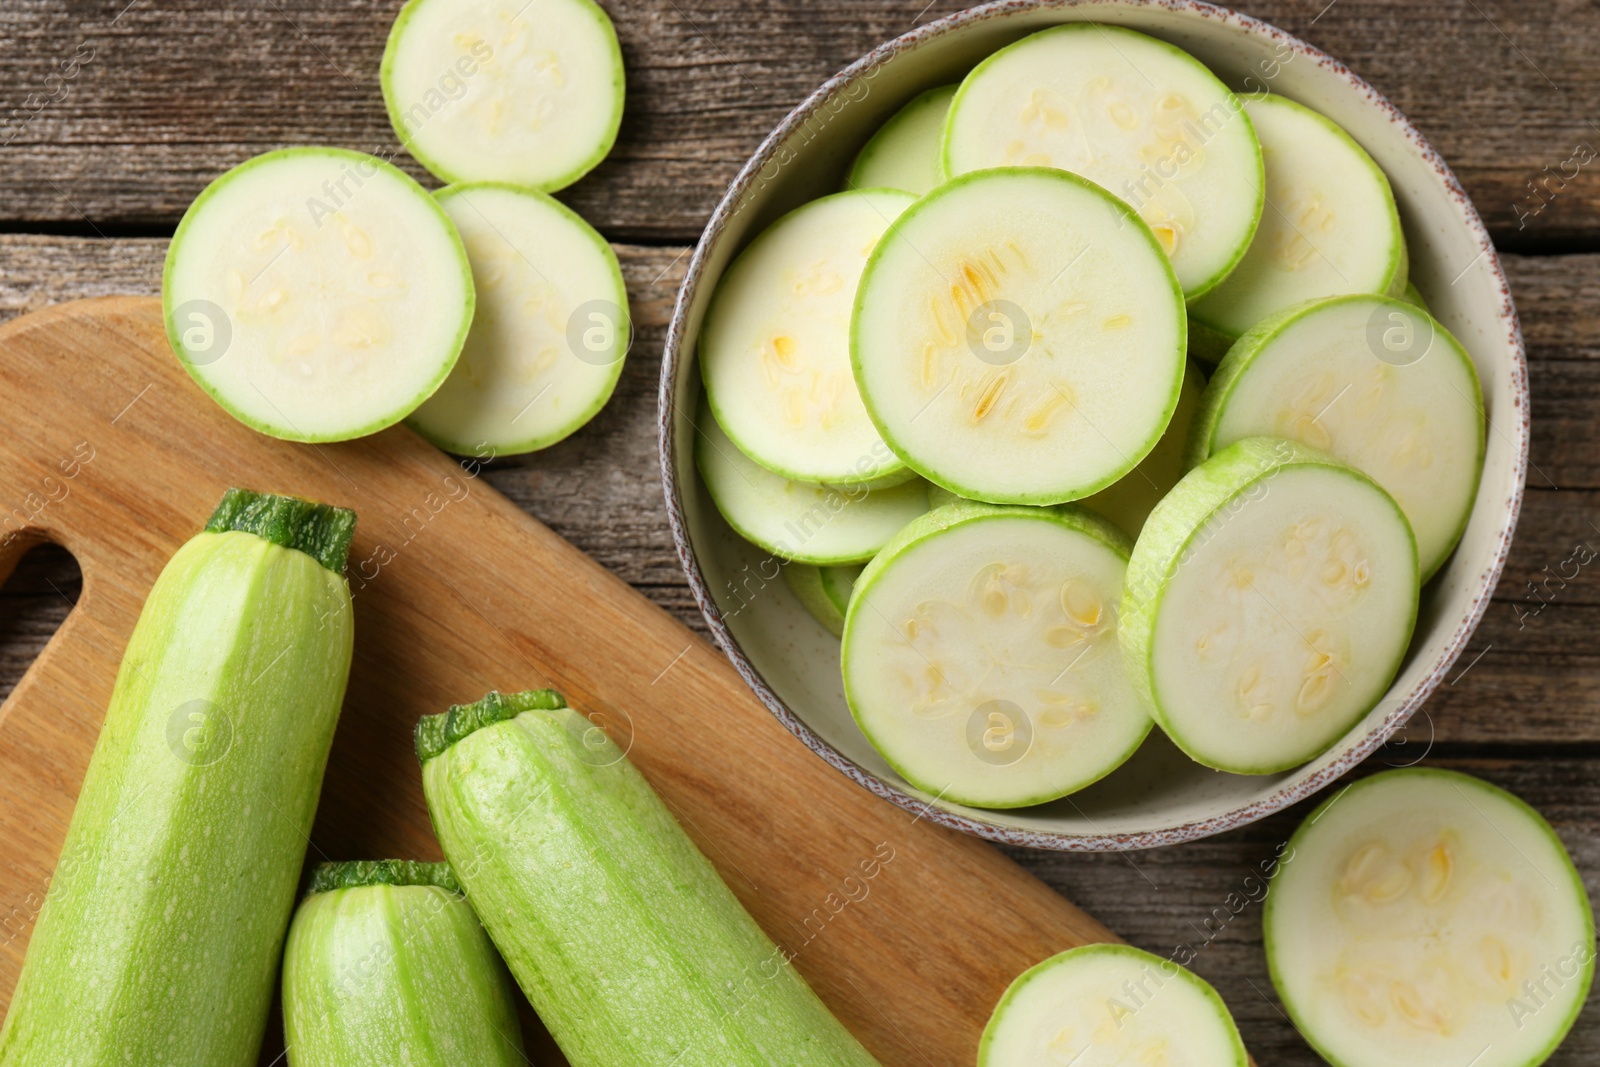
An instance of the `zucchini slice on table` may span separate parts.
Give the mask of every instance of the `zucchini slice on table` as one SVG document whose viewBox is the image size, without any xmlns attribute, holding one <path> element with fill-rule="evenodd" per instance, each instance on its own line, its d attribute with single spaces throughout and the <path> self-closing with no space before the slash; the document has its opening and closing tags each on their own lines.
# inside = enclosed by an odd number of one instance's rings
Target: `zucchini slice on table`
<svg viewBox="0 0 1600 1067">
<path fill-rule="evenodd" d="M 1076 23 L 1039 31 L 992 54 L 969 73 L 950 107 L 942 145 L 945 175 L 952 177 L 990 167 L 1047 166 L 1075 172 L 1126 201 L 1148 225 L 1170 259 L 1186 298 L 1192 300 L 1219 284 L 1246 253 L 1263 213 L 1262 153 L 1250 120 L 1238 98 L 1203 64 L 1174 45 L 1119 26 Z"/>
<path fill-rule="evenodd" d="M 1106 520 L 1078 507 L 1031 508 L 959 502 L 940 507 L 907 526 L 872 561 L 855 584 L 843 632 L 842 663 L 844 689 L 854 718 L 869 741 L 900 775 L 927 794 L 970 806 L 1009 808 L 1041 803 L 1084 788 L 1124 763 L 1151 730 L 1152 719 L 1125 674 L 1116 636 L 1129 541 Z"/>
<path fill-rule="evenodd" d="M 291 148 L 259 155 L 218 177 L 194 201 L 179 224 L 166 257 L 162 296 L 169 343 L 191 377 L 237 420 L 272 437 L 311 442 L 338 441 L 370 434 L 401 420 L 439 387 L 456 363 L 473 316 L 475 294 L 468 258 L 457 231 L 433 197 L 412 179 L 377 157 L 335 148 Z"/>
<path fill-rule="evenodd" d="M 621 374 L 630 339 L 628 300 L 618 260 L 609 244 L 583 220 L 554 198 L 534 190 L 497 184 L 455 185 L 434 194 L 464 239 L 478 297 L 472 325 L 456 367 L 440 388 L 409 417 L 407 424 L 443 449 L 462 455 L 512 455 L 547 448 L 575 432 L 597 414 L 610 397 Z"/>
<path fill-rule="evenodd" d="M 1318 450 L 1287 440 L 1256 437 L 1238 441 L 1189 472 L 1150 514 L 1128 564 L 1119 635 L 1130 678 L 1151 706 L 1157 722 L 1177 745 L 1203 766 L 1244 774 L 1266 774 L 1294 768 L 1325 751 L 1377 705 L 1401 664 L 1416 621 L 1419 584 L 1416 547 L 1410 527 L 1395 500 L 1366 475 Z"/>
<path fill-rule="evenodd" d="M 355 520 L 353 512 L 291 498 L 230 489 L 203 531 L 180 548 L 160 574 L 128 643 L 106 716 L 0 1037 L 0 1063 L 8 1067 L 58 1067 L 119 1063 L 252 1067 L 256 1063 L 324 770 L 350 667 L 353 635 L 351 596 L 342 573 Z"/>
<path fill-rule="evenodd" d="M 283 962 L 283 1010 L 289 1067 L 521 1067 L 526 1063 L 516 1009 L 517 995 L 504 966 L 447 864 L 403 861 L 360 861 L 319 864 L 288 933 Z"/>
<path fill-rule="evenodd" d="M 422 720 L 415 735 L 428 807 L 443 850 L 493 941 L 572 1067 L 875 1067 L 876 1062 L 825 1007 L 790 964 L 790 955 L 767 938 L 621 750 L 553 690 L 491 695 Z"/>
<path fill-rule="evenodd" d="M 1413 303 L 1383 296 L 1351 295 L 1308 302 L 1279 312 L 1253 327 L 1229 350 L 1203 396 L 1188 457 L 1194 463 L 1244 437 L 1268 435 L 1297 440 L 1328 452 L 1371 476 L 1400 503 L 1415 534 L 1424 582 L 1444 563 L 1463 532 L 1476 497 L 1485 449 L 1485 416 L 1479 380 L 1470 357 L 1446 328 Z"/>
<path fill-rule="evenodd" d="M 1522 800 L 1486 782 L 1458 772 L 1420 767 L 1379 773 L 1336 791 L 1297 829 L 1274 877 L 1263 915 L 1263 931 L 1272 980 L 1297 1028 L 1330 1064 L 1341 1067 L 1532 1067 L 1546 1060 L 1569 1032 L 1587 998 L 1595 967 L 1595 925 L 1584 882 L 1552 826 Z"/>
<path fill-rule="evenodd" d="M 1126 945 L 1094 944 L 1063 952 L 1035 966 L 1014 980 L 996 1007 L 980 1042 L 977 1067 L 1042 1067 L 1046 1064 L 1110 1067 L 1114 1065 L 1160 1065 L 1164 1067 L 1246 1067 L 1248 1060 L 1238 1028 L 1222 999 L 1208 983 L 1175 962 Z"/>
<path fill-rule="evenodd" d="M 1151 232 L 1127 205 L 1093 183 L 1061 170 L 1028 166 L 972 172 L 947 183 L 904 210 L 878 242 L 859 284 L 851 332 L 851 357 L 862 400 L 884 441 L 918 474 L 962 497 L 1009 504 L 1054 504 L 1090 495 L 1129 473 L 1151 450 L 1172 420 L 1185 368 L 1186 318 L 1177 279 Z"/>
<path fill-rule="evenodd" d="M 383 56 L 379 80 L 391 122 L 404 147 L 435 176 L 448 183 L 498 181 L 554 191 L 570 185 L 598 164 L 612 148 L 620 127 L 625 97 L 624 65 L 616 31 L 605 11 L 592 0 L 408 0 L 393 24 Z"/>
</svg>

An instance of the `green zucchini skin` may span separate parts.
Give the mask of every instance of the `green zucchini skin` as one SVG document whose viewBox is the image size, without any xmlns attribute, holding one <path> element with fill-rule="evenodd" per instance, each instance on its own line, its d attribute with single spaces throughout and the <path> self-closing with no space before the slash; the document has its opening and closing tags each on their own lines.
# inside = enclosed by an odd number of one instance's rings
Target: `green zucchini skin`
<svg viewBox="0 0 1600 1067">
<path fill-rule="evenodd" d="M 480 723 L 423 762 L 424 791 L 438 840 L 492 940 L 573 1067 L 871 1067 L 877 1063 L 830 1013 L 789 963 L 790 955 L 766 937 L 621 750 L 572 709 L 540 707 L 550 702 L 548 691 L 524 698 L 489 694 L 489 714 L 453 716 Z M 425 719 L 418 740 L 436 735 Z"/>
<path fill-rule="evenodd" d="M 314 877 L 312 893 L 301 903 L 289 930 L 283 960 L 283 1009 L 288 1062 L 293 1067 L 522 1067 L 526 1062 L 510 977 L 472 909 L 454 886 L 447 864 L 377 863 L 322 865 Z"/>
<path fill-rule="evenodd" d="M 347 581 L 310 554 L 238 528 L 224 515 L 218 529 L 202 532 L 179 549 L 154 584 L 126 649 L 107 712 L 0 1037 L 2 1067 L 96 1067 L 113 1064 L 250 1067 L 256 1062 L 320 786 L 350 667 L 353 624 Z M 292 542 L 316 525 L 348 522 L 320 505 L 268 534 Z M 321 542 L 341 559 L 349 534 Z"/>
</svg>

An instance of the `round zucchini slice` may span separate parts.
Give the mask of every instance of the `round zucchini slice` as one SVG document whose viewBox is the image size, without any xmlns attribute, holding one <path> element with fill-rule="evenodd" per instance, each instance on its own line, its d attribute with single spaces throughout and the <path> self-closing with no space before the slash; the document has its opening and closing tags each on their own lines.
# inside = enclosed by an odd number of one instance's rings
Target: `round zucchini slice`
<svg viewBox="0 0 1600 1067">
<path fill-rule="evenodd" d="M 202 192 L 182 218 L 166 255 L 162 303 L 171 347 L 194 380 L 239 421 L 273 437 L 306 442 L 338 441 L 367 435 L 401 420 L 437 389 L 455 365 L 473 316 L 475 295 L 467 254 L 453 225 L 431 196 L 401 171 L 370 155 L 333 148 L 291 148 L 260 155 L 221 175 Z"/>
<path fill-rule="evenodd" d="M 440 447 L 459 454 L 519 454 L 545 448 L 569 436 L 596 415 L 610 397 L 621 374 L 630 336 L 627 296 L 618 260 L 607 242 L 575 213 L 544 193 L 511 186 L 480 184 L 447 187 L 436 195 L 464 240 L 478 295 L 476 313 L 458 363 L 448 379 L 410 418 L 408 424 Z"/>
<path fill-rule="evenodd" d="M 1151 511 L 1179 480 L 1185 470 L 1184 461 L 1194 419 L 1199 409 L 1205 381 L 1192 361 L 1186 364 L 1177 406 L 1168 427 L 1155 446 L 1134 470 L 1112 485 L 1082 500 L 1082 504 L 1109 519 L 1132 537 L 1137 537 Z"/>
<path fill-rule="evenodd" d="M 1094 944 L 1062 952 L 1025 971 L 1007 988 L 983 1032 L 977 1059 L 977 1067 L 1040 1067 L 1045 1064 L 1105 1067 L 1115 1064 L 1161 1065 L 1165 1067 L 1246 1067 L 1248 1059 L 1239 1031 L 1223 1000 L 1207 982 L 1175 962 L 1126 945 Z"/>
<path fill-rule="evenodd" d="M 1458 772 L 1418 767 L 1379 773 L 1348 786 L 1320 806 L 1296 832 L 1274 878 L 1262 918 L 1271 979 L 1296 1027 L 1331 1065 L 1349 1067 L 1532 1067 L 1545 1061 L 1571 1028 L 1588 994 L 1594 971 L 1595 926 L 1586 888 L 1559 837 L 1539 814 L 1518 798 L 1484 781 Z"/>
<path fill-rule="evenodd" d="M 900 529 L 929 509 L 925 482 L 916 479 L 883 489 L 869 490 L 861 486 L 833 487 L 793 481 L 767 470 L 746 456 L 724 432 L 711 410 L 701 405 L 695 445 L 696 462 L 714 503 L 730 526 L 745 539 L 783 559 L 816 565 L 861 563 L 873 557 Z"/>
<path fill-rule="evenodd" d="M 1318 297 L 1356 293 L 1402 295 L 1407 287 L 1408 261 L 1398 212 L 1388 180 L 1376 162 L 1340 127 L 1312 110 L 1278 95 L 1264 94 L 1247 98 L 1244 105 L 1260 140 L 1266 173 L 1267 207 L 1250 248 L 1233 272 L 1215 289 L 1189 307 L 1192 319 L 1223 339 L 1233 339 L 1278 310 Z"/>
<path fill-rule="evenodd" d="M 921 196 L 942 182 L 940 143 L 944 125 L 957 85 L 949 85 L 929 90 L 915 97 L 886 122 L 863 147 L 857 156 L 847 180 L 847 188 L 893 188 Z"/>
<path fill-rule="evenodd" d="M 1263 213 L 1262 157 L 1251 122 L 1238 98 L 1203 64 L 1173 45 L 1122 27 L 1078 22 L 1038 32 L 996 52 L 968 73 L 951 106 L 941 146 L 945 173 L 952 177 L 980 169 L 1005 166 L 1050 166 L 1080 174 L 1125 200 L 1150 227 L 1170 258 L 1186 298 L 1194 300 L 1221 282 L 1246 253 Z"/>
<path fill-rule="evenodd" d="M 1415 542 L 1399 505 L 1369 477 L 1323 453 L 1286 439 L 1248 438 L 1227 447 L 1187 474 L 1148 518 L 1129 561 L 1120 635 L 1130 678 L 1152 706 L 1156 720 L 1179 747 L 1204 766 L 1244 774 L 1269 774 L 1298 766 L 1325 751 L 1379 702 L 1397 671 L 1415 625 L 1419 585 Z"/>
<path fill-rule="evenodd" d="M 1053 504 L 1087 496 L 1117 481 L 1149 453 L 1172 419 L 1183 377 L 1186 323 L 1181 295 L 1170 265 L 1147 227 L 1119 200 L 1082 178 L 1051 168 L 1009 168 L 970 173 L 941 186 L 903 213 L 878 243 L 860 283 L 852 329 L 851 352 L 857 384 L 877 430 L 909 467 L 959 496 L 998 503 Z"/>
<path fill-rule="evenodd" d="M 1189 451 L 1194 462 L 1242 438 L 1263 435 L 1295 439 L 1327 452 L 1374 478 L 1401 505 L 1415 534 L 1424 582 L 1443 564 L 1463 532 L 1476 494 L 1485 450 L 1485 419 L 1479 379 L 1469 356 L 1452 335 L 1425 311 L 1409 302 L 1383 296 L 1357 295 L 1323 299 L 1281 311 L 1249 330 L 1222 360 L 1205 394 Z"/>
<path fill-rule="evenodd" d="M 862 565 L 831 566 L 821 567 L 791 562 L 784 566 L 785 581 L 800 602 L 819 624 L 835 637 L 841 636 L 845 616 L 854 582 L 863 570 Z"/>
<path fill-rule="evenodd" d="M 899 774 L 917 788 L 957 804 L 1010 809 L 1040 803 L 1080 790 L 1123 764 L 1152 728 L 1150 716 L 1125 675 L 1115 638 L 1128 547 L 1127 538 L 1103 519 L 1078 507 L 1026 508 L 963 502 L 943 506 L 908 525 L 875 557 L 858 580 L 846 615 L 842 653 L 844 689 L 855 720 L 874 747 Z"/>
<path fill-rule="evenodd" d="M 598 164 L 613 147 L 621 121 L 625 92 L 622 55 L 614 27 L 605 12 L 591 0 L 408 0 L 393 24 L 381 64 L 381 87 L 391 123 L 403 146 L 429 171 L 447 183 L 506 182 L 552 192 L 571 184 Z"/>
<path fill-rule="evenodd" d="M 843 486 L 906 479 L 911 473 L 881 439 L 858 394 L 850 363 L 850 312 L 864 266 L 886 229 L 916 199 L 908 193 L 880 189 L 839 193 L 807 203 L 772 224 L 744 249 L 720 280 L 707 313 L 699 348 L 702 375 L 711 407 L 726 433 L 757 463 L 791 480 Z"/>
</svg>

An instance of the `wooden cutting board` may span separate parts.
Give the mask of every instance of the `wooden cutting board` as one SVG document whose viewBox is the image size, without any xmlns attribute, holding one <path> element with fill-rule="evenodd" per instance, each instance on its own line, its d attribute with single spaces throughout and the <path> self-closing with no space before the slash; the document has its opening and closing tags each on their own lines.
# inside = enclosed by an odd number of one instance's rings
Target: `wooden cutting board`
<svg viewBox="0 0 1600 1067">
<path fill-rule="evenodd" d="M 359 517 L 349 571 L 357 616 L 354 664 L 308 858 L 438 858 L 410 742 L 416 719 L 488 691 L 554 686 L 616 736 L 736 893 L 824 999 L 887 1067 L 960 1067 L 972 1063 L 981 1028 L 1003 988 L 1022 970 L 1056 951 L 1113 935 L 988 846 L 937 827 L 873 797 L 829 768 L 775 721 L 716 650 L 613 575 L 494 492 L 465 467 L 400 427 L 351 444 L 308 446 L 272 440 L 235 423 L 191 382 L 168 348 L 154 298 L 107 298 L 52 307 L 0 327 L 0 580 L 32 543 L 56 541 L 74 554 L 84 575 L 81 600 L 0 711 L 0 1011 L 9 999 L 104 713 L 121 655 L 148 590 L 172 552 L 199 530 L 227 486 L 290 493 L 353 508 Z M 534 1060 L 562 1062 L 537 1030 L 528 1035 Z M 277 1019 L 270 1023 L 264 1064 L 282 1047 Z M 860 865 L 877 858 L 876 876 L 863 878 Z"/>
</svg>

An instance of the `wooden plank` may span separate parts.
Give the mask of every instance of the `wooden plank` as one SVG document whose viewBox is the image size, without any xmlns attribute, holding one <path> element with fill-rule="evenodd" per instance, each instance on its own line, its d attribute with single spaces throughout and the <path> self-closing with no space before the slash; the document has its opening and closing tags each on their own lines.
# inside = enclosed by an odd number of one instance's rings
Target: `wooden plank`
<svg viewBox="0 0 1600 1067">
<path fill-rule="evenodd" d="M 1516 542 L 1498 593 L 1461 666 L 1484 654 L 1456 684 L 1443 686 L 1427 707 L 1438 739 L 1447 742 L 1537 743 L 1600 740 L 1600 652 L 1589 651 L 1600 616 L 1600 558 L 1581 566 L 1581 545 L 1600 546 L 1600 429 L 1600 255 L 1505 258 L 1530 350 L 1535 408 L 1535 465 Z M 498 461 L 485 475 L 490 484 L 699 632 L 705 632 L 670 543 L 657 469 L 654 412 L 660 348 L 676 287 L 688 260 L 684 249 L 618 246 L 637 325 L 636 340 L 615 398 L 595 422 L 548 452 Z M 157 292 L 165 241 L 0 236 L 0 320 L 57 300 L 119 292 Z M 37 581 L 31 594 L 15 593 L 7 608 L 30 620 L 17 631 L 0 630 L 0 693 L 8 690 L 66 613 L 66 601 Z M 43 574 L 63 586 L 72 579 L 70 566 L 57 559 Z"/>
<path fill-rule="evenodd" d="M 388 152 L 395 144 L 377 88 L 377 65 L 398 0 L 299 0 L 222 4 L 206 0 L 23 0 L 0 7 L 0 114 L 10 121 L 0 132 L 0 222 L 105 228 L 134 224 L 170 226 L 209 178 L 251 155 L 288 144 L 315 142 Z M 1569 164 L 1578 147 L 1600 148 L 1592 104 L 1600 95 L 1600 69 L 1591 61 L 1600 9 L 1582 0 L 1513 5 L 1512 0 L 1458 0 L 1426 5 L 1377 0 L 1264 0 L 1237 5 L 1342 59 L 1414 119 L 1454 168 L 1498 236 L 1523 247 L 1600 241 L 1600 163 Z M 563 197 L 613 239 L 693 240 L 733 174 L 769 129 L 823 80 L 882 41 L 964 5 L 955 0 L 853 0 L 801 5 L 782 0 L 606 0 L 623 42 L 629 81 L 626 122 L 613 157 Z"/>
</svg>

